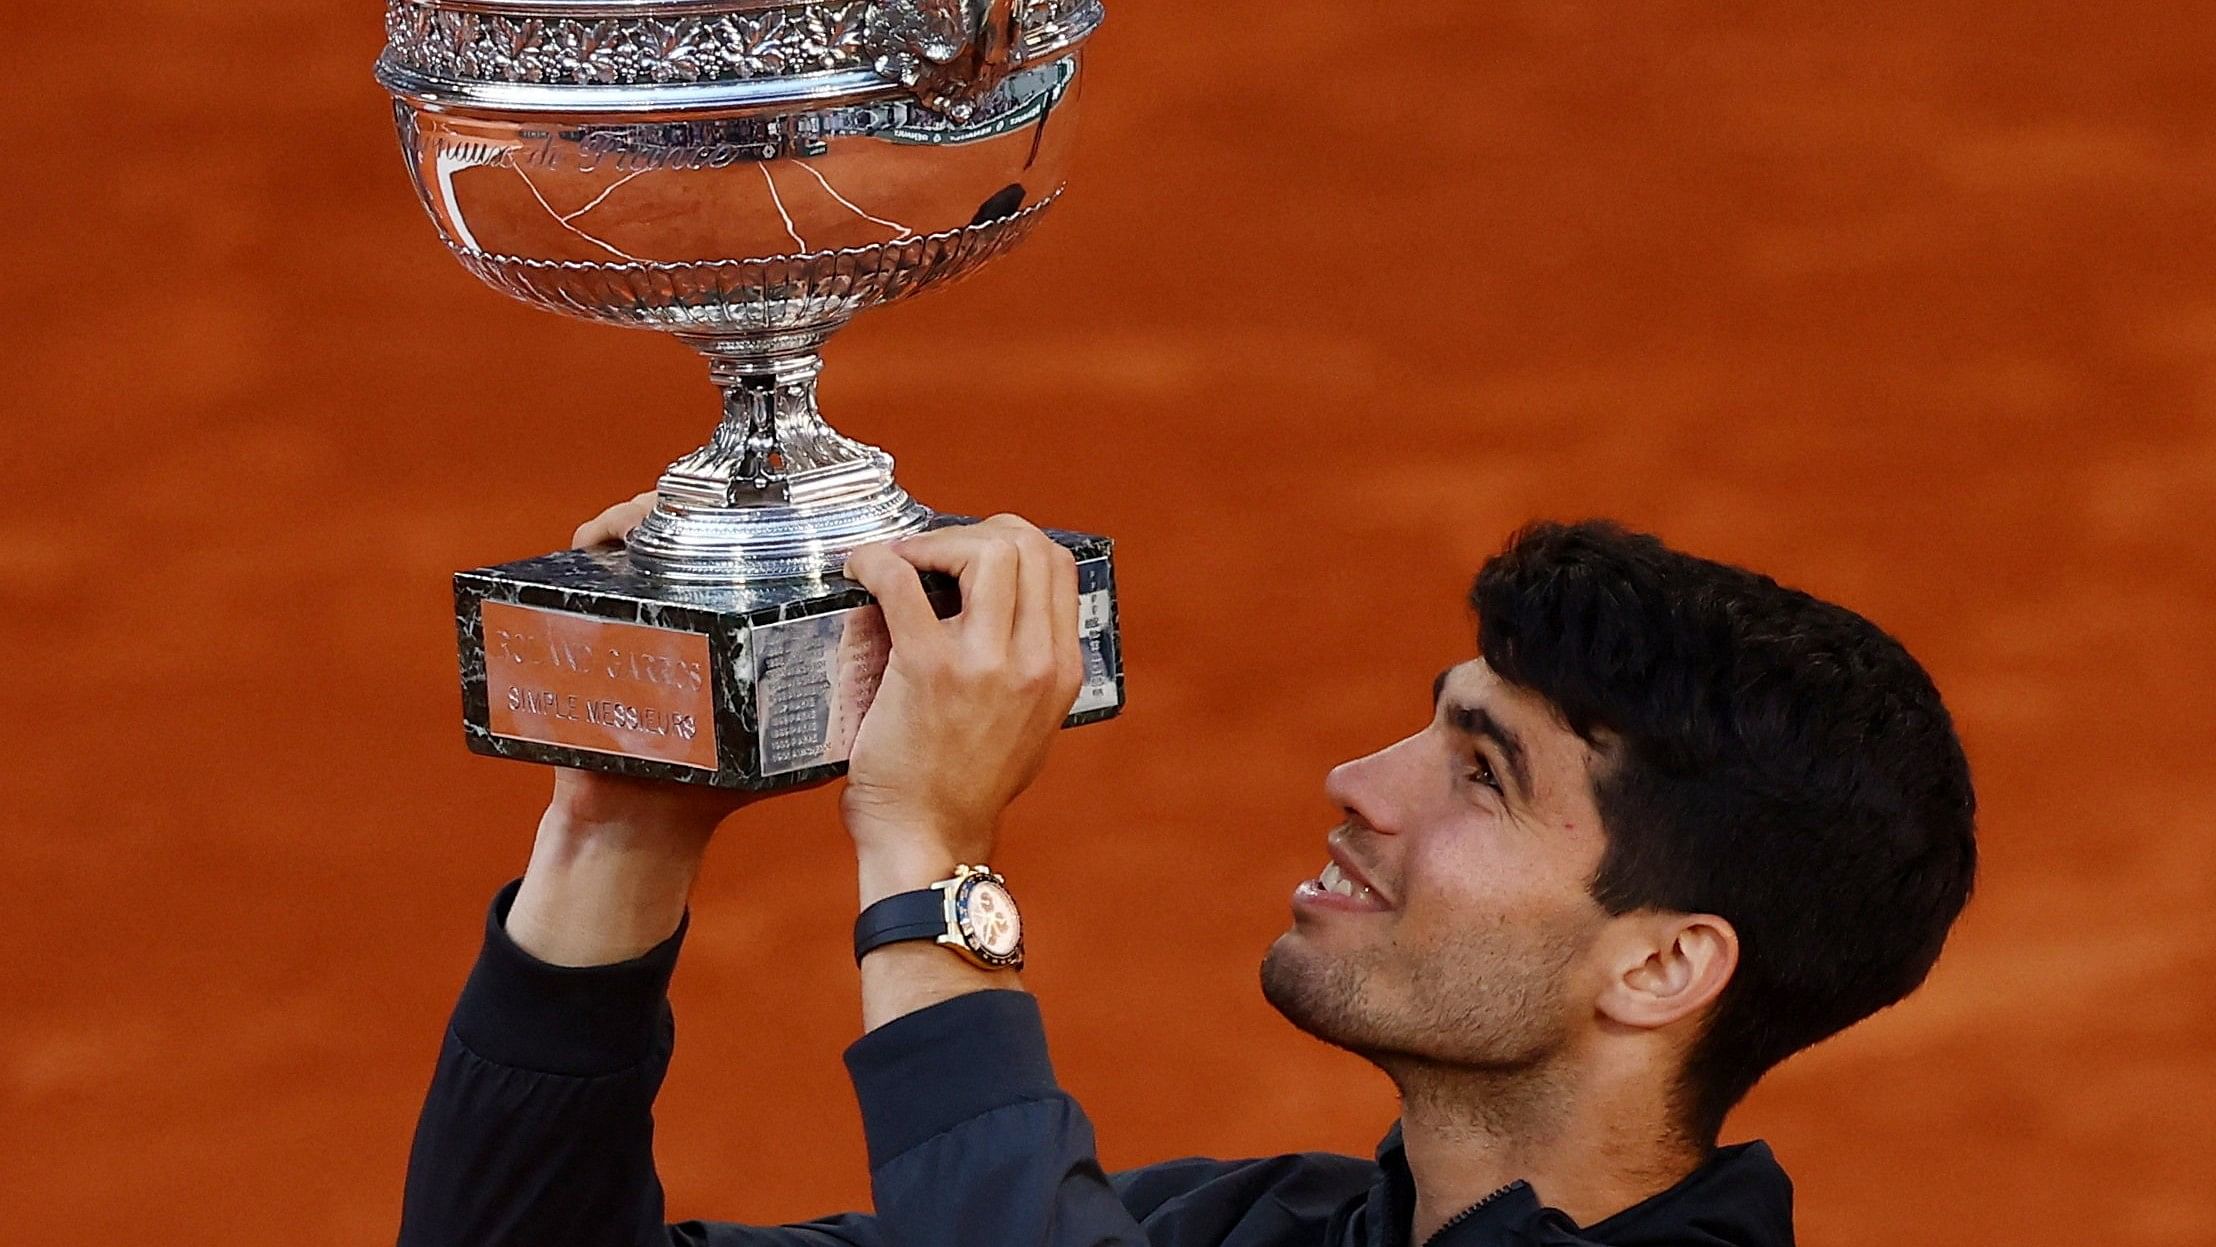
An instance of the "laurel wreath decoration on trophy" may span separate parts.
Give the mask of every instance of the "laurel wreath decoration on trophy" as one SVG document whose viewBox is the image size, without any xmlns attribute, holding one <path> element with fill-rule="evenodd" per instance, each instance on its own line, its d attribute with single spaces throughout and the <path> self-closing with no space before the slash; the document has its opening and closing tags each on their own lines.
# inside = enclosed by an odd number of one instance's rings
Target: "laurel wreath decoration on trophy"
<svg viewBox="0 0 2216 1247">
<path fill-rule="evenodd" d="M 389 0 L 385 14 L 390 58 L 402 68 L 454 82 L 603 86 L 632 86 L 756 81 L 822 73 L 870 71 L 911 90 L 932 110 L 963 120 L 1014 68 L 1058 48 L 1099 22 L 1100 0 L 817 0 L 811 4 L 736 0 L 705 10 L 651 15 L 638 11 L 564 16 L 449 6 L 441 0 Z"/>
</svg>

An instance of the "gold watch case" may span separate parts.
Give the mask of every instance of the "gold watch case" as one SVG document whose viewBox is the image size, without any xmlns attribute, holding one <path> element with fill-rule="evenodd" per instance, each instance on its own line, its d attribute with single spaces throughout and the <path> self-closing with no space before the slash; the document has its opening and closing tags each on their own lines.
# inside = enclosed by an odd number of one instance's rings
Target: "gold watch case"
<svg viewBox="0 0 2216 1247">
<path fill-rule="evenodd" d="M 1004 877 L 983 866 L 958 865 L 954 877 L 931 885 L 942 894 L 947 931 L 935 941 L 956 951 L 983 969 L 1018 970 L 1025 964 L 1021 916 Z"/>
</svg>

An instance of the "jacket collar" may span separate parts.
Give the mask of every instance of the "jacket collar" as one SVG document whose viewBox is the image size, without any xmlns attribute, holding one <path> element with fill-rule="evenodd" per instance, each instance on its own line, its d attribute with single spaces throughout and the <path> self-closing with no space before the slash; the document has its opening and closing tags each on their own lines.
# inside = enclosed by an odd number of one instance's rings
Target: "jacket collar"
<svg viewBox="0 0 2216 1247">
<path fill-rule="evenodd" d="M 1527 1243 L 1559 1247 L 1793 1247 L 1791 1182 L 1766 1144 L 1758 1141 L 1718 1149 L 1695 1171 L 1670 1188 L 1582 1230 L 1562 1212 L 1545 1206 L 1528 1182 L 1513 1182 L 1464 1212 L 1422 1245 L 1409 1241 L 1414 1205 L 1414 1182 L 1406 1160 L 1401 1128 L 1396 1122 L 1375 1152 L 1379 1170 L 1367 1205 L 1362 1247 L 1496 1247 Z"/>
</svg>

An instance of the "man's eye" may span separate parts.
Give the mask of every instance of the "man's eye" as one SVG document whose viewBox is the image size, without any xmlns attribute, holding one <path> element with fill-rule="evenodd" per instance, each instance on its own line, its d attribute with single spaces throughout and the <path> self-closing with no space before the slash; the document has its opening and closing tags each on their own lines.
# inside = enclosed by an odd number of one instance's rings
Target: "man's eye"
<svg viewBox="0 0 2216 1247">
<path fill-rule="evenodd" d="M 1502 786 L 1489 761 L 1482 755 L 1477 755 L 1472 758 L 1472 767 L 1467 777 L 1472 781 L 1498 791 Z"/>
</svg>

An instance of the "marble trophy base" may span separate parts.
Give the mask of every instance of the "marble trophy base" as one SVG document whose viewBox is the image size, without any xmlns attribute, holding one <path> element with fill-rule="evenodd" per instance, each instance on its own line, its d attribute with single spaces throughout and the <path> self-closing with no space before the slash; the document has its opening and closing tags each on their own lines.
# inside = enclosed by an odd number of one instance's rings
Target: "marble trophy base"
<svg viewBox="0 0 2216 1247">
<path fill-rule="evenodd" d="M 467 744 L 477 753 L 624 775 L 755 790 L 791 787 L 842 773 L 862 714 L 874 694 L 889 648 L 881 615 L 864 589 L 843 577 L 722 585 L 677 584 L 636 571 L 621 546 L 556 554 L 459 573 L 454 580 Z M 1103 537 L 1049 530 L 1078 560 L 1086 679 L 1066 727 L 1117 715 L 1125 701 L 1110 540 Z M 936 575 L 926 580 L 944 612 L 955 608 L 954 582 Z"/>
</svg>

